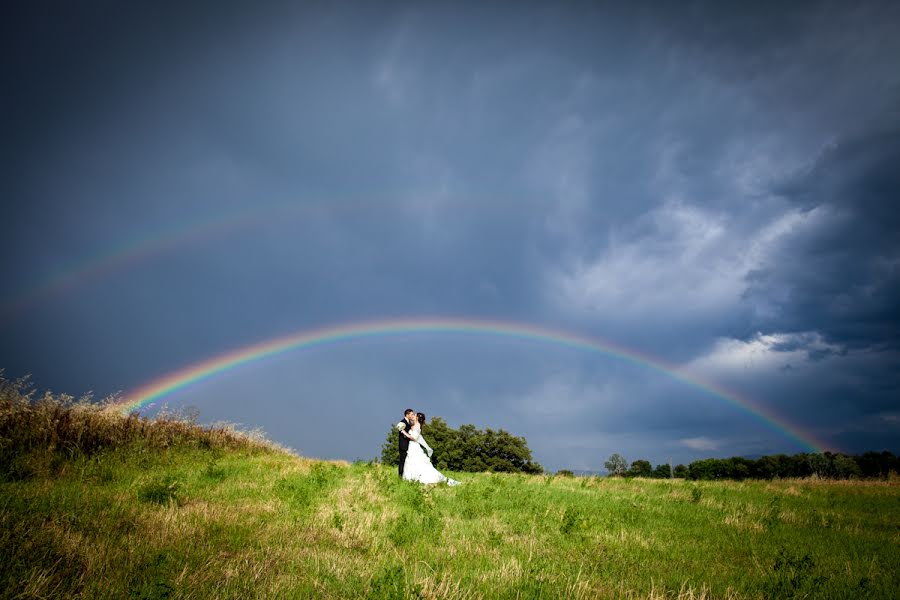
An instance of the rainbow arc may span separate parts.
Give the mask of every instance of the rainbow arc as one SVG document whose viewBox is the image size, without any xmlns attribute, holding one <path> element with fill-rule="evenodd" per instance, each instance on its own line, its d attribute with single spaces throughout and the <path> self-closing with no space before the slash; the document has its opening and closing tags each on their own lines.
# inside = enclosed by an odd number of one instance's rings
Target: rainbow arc
<svg viewBox="0 0 900 600">
<path fill-rule="evenodd" d="M 487 320 L 437 317 L 433 318 L 407 318 L 349 323 L 302 331 L 253 344 L 198 362 L 163 376 L 127 394 L 120 407 L 123 413 L 138 411 L 173 393 L 236 368 L 287 352 L 343 343 L 358 339 L 423 334 L 448 334 L 472 336 L 487 336 L 547 343 L 605 355 L 660 372 L 688 386 L 698 389 L 735 407 L 807 450 L 821 452 L 829 448 L 828 444 L 808 433 L 766 408 L 735 392 L 715 383 L 703 380 L 676 365 L 670 364 L 661 359 L 605 341 L 568 332 L 522 323 Z"/>
</svg>

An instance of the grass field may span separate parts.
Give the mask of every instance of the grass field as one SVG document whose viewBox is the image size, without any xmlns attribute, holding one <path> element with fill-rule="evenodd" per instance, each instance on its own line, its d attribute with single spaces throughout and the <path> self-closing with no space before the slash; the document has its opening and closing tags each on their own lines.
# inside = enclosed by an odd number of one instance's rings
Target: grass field
<svg viewBox="0 0 900 600">
<path fill-rule="evenodd" d="M 636 480 L 485 474 L 454 474 L 464 485 L 426 487 L 399 481 L 394 470 L 375 464 L 339 464 L 304 459 L 267 447 L 210 448 L 174 446 L 164 449 L 132 444 L 59 461 L 51 473 L 0 482 L 0 556 L 4 597 L 165 598 L 300 598 L 304 597 L 441 598 L 517 597 L 728 598 L 896 598 L 900 593 L 900 488 L 896 482 L 854 482 L 799 481 L 694 483 L 678 480 Z"/>
<path fill-rule="evenodd" d="M 464 485 L 426 487 L 399 480 L 394 469 L 375 463 L 336 463 L 300 458 L 256 436 L 224 426 L 203 428 L 171 414 L 151 420 L 122 414 L 116 405 L 47 394 L 35 399 L 24 381 L 7 382 L 0 371 L 0 592 L 4 598 L 496 598 L 897 598 L 900 594 L 900 483 L 896 480 L 864 482 L 805 480 L 737 482 L 584 478 L 527 475 L 450 473 Z"/>
</svg>

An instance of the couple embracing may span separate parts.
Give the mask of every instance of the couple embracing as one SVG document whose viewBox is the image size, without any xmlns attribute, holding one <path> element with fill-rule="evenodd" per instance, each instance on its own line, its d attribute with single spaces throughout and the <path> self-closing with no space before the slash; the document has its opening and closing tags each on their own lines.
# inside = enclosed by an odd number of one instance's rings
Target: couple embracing
<svg viewBox="0 0 900 600">
<path fill-rule="evenodd" d="M 400 459 L 399 464 L 399 474 L 403 479 L 425 483 L 437 483 L 445 481 L 450 485 L 456 485 L 461 483 L 443 475 L 432 466 L 430 459 L 433 451 L 427 443 L 421 433 L 421 427 L 425 422 L 425 414 L 421 412 L 416 413 L 411 409 L 406 409 L 403 420 L 395 426 L 398 430 Z"/>
</svg>

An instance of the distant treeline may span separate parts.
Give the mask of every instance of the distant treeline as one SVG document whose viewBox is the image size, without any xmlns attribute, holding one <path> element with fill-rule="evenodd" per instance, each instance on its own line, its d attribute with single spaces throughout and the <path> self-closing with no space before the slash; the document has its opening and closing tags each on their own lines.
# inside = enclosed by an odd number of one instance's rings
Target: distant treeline
<svg viewBox="0 0 900 600">
<path fill-rule="evenodd" d="M 679 464 L 673 467 L 664 463 L 653 468 L 648 460 L 636 460 L 627 468 L 624 459 L 616 453 L 605 462 L 611 476 L 658 478 L 674 477 L 695 480 L 799 478 L 814 476 L 831 479 L 876 478 L 887 478 L 892 474 L 900 473 L 900 458 L 889 451 L 870 452 L 859 455 L 849 455 L 828 452 L 820 453 L 804 453 L 792 455 L 768 455 L 755 459 L 736 457 L 721 459 L 711 458 L 694 461 L 687 465 Z"/>
<path fill-rule="evenodd" d="M 532 461 L 531 452 L 524 437 L 515 436 L 504 430 L 481 430 L 470 424 L 462 425 L 457 429 L 450 428 L 441 417 L 433 417 L 423 426 L 422 433 L 428 443 L 435 450 L 431 460 L 438 470 L 473 472 L 493 471 L 500 472 L 543 473 L 543 466 Z M 392 427 L 388 432 L 387 438 L 382 446 L 381 463 L 395 465 L 399 464 L 398 431 Z"/>
</svg>

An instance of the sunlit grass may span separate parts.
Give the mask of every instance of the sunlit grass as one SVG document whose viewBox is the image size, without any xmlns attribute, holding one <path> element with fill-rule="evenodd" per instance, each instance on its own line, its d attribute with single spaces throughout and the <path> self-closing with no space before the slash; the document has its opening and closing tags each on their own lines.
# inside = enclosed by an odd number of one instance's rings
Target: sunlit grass
<svg viewBox="0 0 900 600">
<path fill-rule="evenodd" d="M 367 463 L 350 464 L 309 460 L 224 430 L 212 434 L 186 422 L 135 422 L 90 408 L 45 407 L 22 418 L 23 407 L 5 403 L 2 418 L 3 477 L 0 481 L 0 584 L 4 597 L 161 598 L 299 598 L 308 597 L 437 598 L 546 597 L 587 598 L 895 598 L 900 590 L 900 486 L 895 482 L 836 482 L 820 480 L 701 482 L 450 473 L 464 485 L 424 487 L 399 480 L 394 469 Z M 104 430 L 80 436 L 94 441 L 89 448 L 78 448 L 75 422 Z M 16 421 L 44 443 L 27 444 L 25 432 L 10 432 Z M 68 409 L 83 413 L 62 417 Z M 68 424 L 59 430 L 57 416 Z"/>
</svg>

